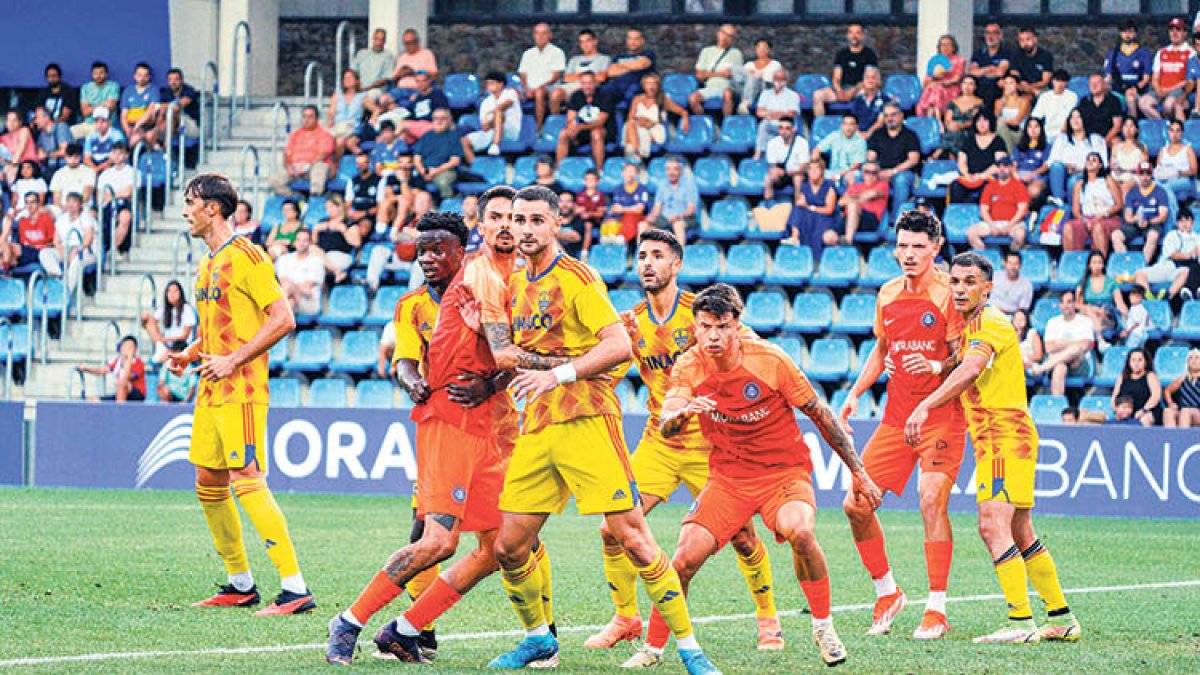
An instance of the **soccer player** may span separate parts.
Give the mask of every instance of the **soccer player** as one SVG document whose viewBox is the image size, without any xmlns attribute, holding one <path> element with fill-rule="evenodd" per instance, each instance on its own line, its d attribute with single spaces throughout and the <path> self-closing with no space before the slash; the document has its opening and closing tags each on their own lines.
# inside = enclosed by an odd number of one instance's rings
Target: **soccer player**
<svg viewBox="0 0 1200 675">
<path fill-rule="evenodd" d="M 189 461 L 196 466 L 196 490 L 218 553 L 224 562 L 229 581 L 215 595 L 194 605 L 204 607 L 252 606 L 261 600 L 252 576 L 242 538 L 241 523 L 233 495 L 237 497 L 264 542 L 268 555 L 281 576 L 281 591 L 272 604 L 256 613 L 260 615 L 284 615 L 311 611 L 316 604 L 303 579 L 287 523 L 266 482 L 267 458 L 265 435 L 268 404 L 268 350 L 295 327 L 294 316 L 276 278 L 270 258 L 260 247 L 234 234 L 228 219 L 237 207 L 238 195 L 229 180 L 217 174 L 201 174 L 192 179 L 185 190 L 183 213 L 191 236 L 203 240 L 210 251 L 197 274 L 195 296 L 200 338 L 181 351 L 168 353 L 166 365 L 176 376 L 199 360 L 197 371 L 201 379 L 194 414 Z"/>
<path fill-rule="evenodd" d="M 620 424 L 620 407 L 605 374 L 631 358 L 630 340 L 609 300 L 603 281 L 586 265 L 562 253 L 556 244 L 560 223 L 558 197 L 553 191 L 537 185 L 518 190 L 513 202 L 513 225 L 528 266 L 510 277 L 511 322 L 484 321 L 484 327 L 498 368 L 518 370 L 509 387 L 515 398 L 526 400 L 521 433 L 508 468 L 500 503 L 503 516 L 495 548 L 507 594 L 527 633 L 515 650 L 494 658 L 491 667 L 520 668 L 558 653 L 558 641 L 550 632 L 541 597 L 537 557 L 532 554 L 537 535 L 550 513 L 560 513 L 573 492 L 580 514 L 603 514 L 610 532 L 632 560 L 652 600 L 660 607 L 679 644 L 681 657 L 690 674 L 717 672 L 696 642 L 679 580 L 654 538 L 638 505 L 637 486 L 631 472 Z"/>
<path fill-rule="evenodd" d="M 954 306 L 965 322 L 962 360 L 942 385 L 916 405 L 904 426 L 905 439 L 913 446 L 920 444 L 932 412 L 961 398 L 975 451 L 979 531 L 989 551 L 1008 607 L 1009 624 L 994 633 L 976 638 L 976 643 L 1026 643 L 1041 640 L 1078 641 L 1083 630 L 1069 608 L 1059 582 L 1055 562 L 1035 533 L 1031 517 L 1039 439 L 1028 408 L 1023 360 L 1016 332 L 1005 315 L 993 307 L 985 306 L 992 286 L 992 264 L 980 254 L 968 251 L 953 258 L 950 275 Z M 1040 629 L 1033 620 L 1027 589 L 1029 581 L 1045 603 L 1048 619 Z"/>
<path fill-rule="evenodd" d="M 631 463 L 639 488 L 642 511 L 647 514 L 671 495 L 683 483 L 695 498 L 708 479 L 710 445 L 694 422 L 670 440 L 659 433 L 659 415 L 672 364 L 693 342 L 693 293 L 680 290 L 676 278 L 682 264 L 683 248 L 675 236 L 663 230 L 649 230 L 639 237 L 637 263 L 646 299 L 621 317 L 633 344 L 642 380 L 649 389 L 649 419 Z M 634 640 L 642 636 L 642 622 L 638 611 L 636 570 L 614 537 L 602 526 L 605 573 L 617 612 L 604 630 L 585 641 L 585 647 L 610 648 L 622 640 Z M 758 539 L 750 522 L 732 538 L 738 562 L 756 605 L 759 650 L 783 649 L 782 629 L 775 609 L 769 556 L 763 543 Z M 643 666 L 659 662 L 670 632 L 664 631 L 661 635 L 649 636 L 645 645 L 625 666 Z"/>
<path fill-rule="evenodd" d="M 877 340 L 841 411 L 843 423 L 856 413 L 858 398 L 878 380 L 888 361 L 893 365 L 887 387 L 888 400 L 883 419 L 862 453 L 867 472 L 881 489 L 901 496 L 916 464 L 920 462 L 919 505 L 925 528 L 925 552 L 929 589 L 925 614 L 912 636 L 916 639 L 937 639 L 949 632 L 945 603 L 953 546 L 952 530 L 948 513 L 949 498 L 962 460 L 966 430 L 961 407 L 955 401 L 935 412 L 924 442 L 914 447 L 904 443 L 903 423 L 917 403 L 941 384 L 943 373 L 952 368 L 962 325 L 961 317 L 952 308 L 947 276 L 932 265 L 942 243 L 942 226 L 935 216 L 917 211 L 904 212 L 898 221 L 895 254 L 902 268 L 902 277 L 889 281 L 879 290 L 874 328 Z M 886 551 L 883 532 L 874 508 L 861 500 L 848 499 L 843 504 L 861 560 L 873 580 L 877 596 L 869 635 L 888 634 L 907 597 L 894 581 Z"/>
<path fill-rule="evenodd" d="M 847 498 L 877 506 L 881 494 L 866 472 L 836 416 L 816 394 L 805 376 L 779 347 L 741 329 L 742 302 L 735 288 L 717 283 L 698 294 L 693 303 L 696 345 L 676 360 L 662 409 L 660 431 L 665 438 L 674 438 L 697 417 L 703 435 L 712 444 L 709 479 L 684 522 L 673 563 L 684 589 L 705 561 L 723 547 L 757 512 L 779 541 L 791 545 L 795 572 L 811 609 L 814 639 L 827 666 L 845 662 L 846 652 L 834 629 L 831 613 L 831 588 L 825 558 L 814 534 L 816 508 L 811 479 L 812 461 L 793 410 L 804 412 L 850 470 L 852 486 Z M 651 634 L 662 617 L 655 611 L 651 618 Z"/>
</svg>

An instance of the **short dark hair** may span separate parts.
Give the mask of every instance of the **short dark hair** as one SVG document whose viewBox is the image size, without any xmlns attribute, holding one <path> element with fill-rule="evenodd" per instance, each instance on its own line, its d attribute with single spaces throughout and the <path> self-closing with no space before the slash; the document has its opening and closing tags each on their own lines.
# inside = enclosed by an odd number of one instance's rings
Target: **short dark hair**
<svg viewBox="0 0 1200 675">
<path fill-rule="evenodd" d="M 1125 19 L 1120 22 L 1118 27 L 1120 31 L 1129 30 L 1133 30 L 1137 31 L 1138 27 L 1135 21 L 1131 19 Z"/>
<path fill-rule="evenodd" d="M 1069 82 L 1071 77 L 1069 73 L 1066 69 L 1060 68 L 1054 70 L 1052 76 L 1052 80 L 1059 81 Z"/>
<path fill-rule="evenodd" d="M 1183 219 L 1194 220 L 1193 212 L 1190 207 L 1186 205 L 1181 205 L 1177 213 L 1176 220 Z"/>
<path fill-rule="evenodd" d="M 320 111 L 316 105 L 309 104 L 302 107 L 302 113 L 310 110 L 316 115 L 320 118 Z"/>
<path fill-rule="evenodd" d="M 590 168 L 585 171 L 584 175 L 585 177 L 590 176 L 594 176 L 599 178 L 600 174 L 596 169 Z"/>
<path fill-rule="evenodd" d="M 788 124 L 795 126 L 795 120 L 790 117 L 786 117 L 777 121 L 777 125 Z"/>
<path fill-rule="evenodd" d="M 295 198 L 289 197 L 283 200 L 280 206 L 281 212 L 283 207 L 289 205 L 295 209 L 299 214 L 300 208 L 299 202 Z"/>
<path fill-rule="evenodd" d="M 65 199 L 68 201 L 75 200 L 82 202 L 83 198 L 79 192 L 71 192 L 66 195 Z"/>
<path fill-rule="evenodd" d="M 498 198 L 507 199 L 511 201 L 517 193 L 517 190 L 507 185 L 495 185 L 481 193 L 477 198 L 479 213 L 482 214 L 486 209 L 487 204 L 493 199 Z"/>
<path fill-rule="evenodd" d="M 1129 291 L 1130 295 L 1136 294 L 1142 296 L 1143 298 L 1150 294 L 1147 288 L 1139 284 L 1135 284 Z"/>
<path fill-rule="evenodd" d="M 176 67 L 172 67 L 167 71 L 167 75 L 178 74 L 182 79 L 183 75 L 183 71 L 180 68 Z"/>
<path fill-rule="evenodd" d="M 139 343 L 135 335 L 127 334 L 121 337 L 117 345 L 118 352 L 123 346 L 127 342 L 131 341 L 134 345 L 135 349 L 137 348 Z"/>
<path fill-rule="evenodd" d="M 379 131 L 381 132 L 386 129 L 390 130 L 394 132 L 395 130 L 395 125 L 393 121 L 388 119 L 382 120 L 379 125 Z"/>
<path fill-rule="evenodd" d="M 144 62 L 139 62 L 135 64 L 135 71 L 143 68 L 152 73 L 152 68 L 148 63 Z"/>
<path fill-rule="evenodd" d="M 514 202 L 518 200 L 541 202 L 547 203 L 553 213 L 558 213 L 559 209 L 559 202 L 558 195 L 552 190 L 546 187 L 538 185 L 531 185 L 518 190 L 513 197 Z"/>
<path fill-rule="evenodd" d="M 843 122 L 847 118 L 853 119 L 857 125 L 858 120 L 857 116 L 852 113 L 848 112 L 842 115 Z"/>
<path fill-rule="evenodd" d="M 108 71 L 108 66 L 106 62 L 97 60 L 92 63 L 91 69 L 102 68 Z"/>
<path fill-rule="evenodd" d="M 727 284 L 717 283 L 706 288 L 696 295 L 692 304 L 693 315 L 702 311 L 718 316 L 730 314 L 735 318 L 740 318 L 744 307 L 741 296 L 735 288 Z"/>
<path fill-rule="evenodd" d="M 1034 27 L 1030 25 L 1023 25 L 1018 29 L 1018 33 L 1032 34 L 1036 36 L 1037 35 L 1036 31 Z"/>
<path fill-rule="evenodd" d="M 1115 397 L 1114 402 L 1114 409 L 1124 404 L 1128 404 L 1131 406 L 1133 406 L 1135 402 L 1133 396 L 1128 394 L 1122 394 Z"/>
<path fill-rule="evenodd" d="M 578 34 L 579 37 L 588 36 L 595 38 L 597 37 L 595 32 L 589 28 L 585 28 L 580 30 Z"/>
<path fill-rule="evenodd" d="M 1005 252 L 1004 257 L 1005 262 L 1011 257 L 1015 257 L 1019 260 L 1022 260 L 1021 256 L 1019 251 L 1009 249 Z"/>
<path fill-rule="evenodd" d="M 897 231 L 907 231 L 917 233 L 924 233 L 932 240 L 939 240 L 943 235 L 943 227 L 939 219 L 933 214 L 913 209 L 902 213 L 897 221 L 896 226 Z"/>
<path fill-rule="evenodd" d="M 246 207 L 248 213 L 253 214 L 253 207 L 250 202 L 244 199 L 240 199 L 237 201 L 237 205 L 242 205 Z"/>
<path fill-rule="evenodd" d="M 61 78 L 62 71 L 61 67 L 58 63 L 54 62 L 49 62 L 45 67 L 44 72 L 48 73 L 53 70 L 53 71 L 58 72 Z"/>
<path fill-rule="evenodd" d="M 229 179 L 219 174 L 211 173 L 197 175 L 189 181 L 184 193 L 185 197 L 191 196 L 206 201 L 215 201 L 219 206 L 222 217 L 228 218 L 234 213 L 238 200 L 238 194 Z"/>
<path fill-rule="evenodd" d="M 1070 406 L 1061 410 L 1061 416 L 1070 416 L 1076 419 L 1078 419 L 1080 411 L 1077 407 Z"/>
<path fill-rule="evenodd" d="M 460 214 L 448 211 L 438 212 L 430 212 L 422 216 L 415 226 L 419 233 L 437 231 L 446 231 L 459 240 L 460 245 L 465 248 L 469 237 L 469 230 Z"/>
<path fill-rule="evenodd" d="M 65 152 L 65 156 L 73 156 L 82 155 L 82 146 L 77 142 L 72 142 L 67 145 Z"/>
<path fill-rule="evenodd" d="M 120 150 L 127 153 L 129 152 L 129 147 L 127 143 L 123 141 L 117 141 L 112 147 L 112 151 Z"/>
<path fill-rule="evenodd" d="M 772 46 L 770 41 L 767 37 L 763 36 L 756 39 L 754 44 L 765 43 L 768 47 Z"/>
<path fill-rule="evenodd" d="M 1060 302 L 1063 297 L 1069 296 L 1073 299 L 1075 299 L 1077 295 L 1078 291 L 1071 289 L 1065 289 L 1065 290 L 1060 291 L 1058 298 Z"/>
<path fill-rule="evenodd" d="M 981 254 L 973 251 L 968 251 L 957 255 L 952 260 L 951 267 L 973 267 L 981 271 L 983 275 L 986 279 L 991 279 L 993 274 L 993 266 L 989 259 Z"/>
<path fill-rule="evenodd" d="M 491 81 L 498 82 L 503 84 L 507 84 L 507 79 L 504 74 L 498 71 L 489 71 L 485 76 L 485 81 Z"/>
<path fill-rule="evenodd" d="M 652 241 L 664 243 L 677 257 L 682 260 L 684 253 L 684 249 L 680 242 L 672 233 L 665 230 L 657 229 L 649 229 L 638 236 L 638 246 L 640 249 L 641 244 L 647 241 Z"/>
</svg>

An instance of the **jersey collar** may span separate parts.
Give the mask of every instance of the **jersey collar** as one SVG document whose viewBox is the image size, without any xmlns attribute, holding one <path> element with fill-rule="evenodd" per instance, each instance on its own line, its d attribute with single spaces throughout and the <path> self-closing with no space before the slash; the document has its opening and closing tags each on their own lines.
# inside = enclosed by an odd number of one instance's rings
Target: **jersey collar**
<svg viewBox="0 0 1200 675">
<path fill-rule="evenodd" d="M 541 279 L 551 272 L 564 255 L 561 251 L 559 251 L 548 267 L 535 277 L 530 277 L 529 274 L 530 271 L 528 265 L 526 269 L 526 277 L 529 282 L 535 282 Z"/>
<path fill-rule="evenodd" d="M 426 284 L 426 291 L 433 301 L 440 306 L 441 299 L 441 295 L 437 293 L 437 292 L 432 285 Z"/>
<path fill-rule="evenodd" d="M 648 296 L 646 304 L 647 308 L 647 316 L 652 323 L 657 326 L 661 326 L 670 322 L 674 316 L 678 308 L 680 299 L 682 295 L 682 289 L 679 289 L 676 296 L 669 313 L 661 322 L 655 316 L 652 305 Z"/>
<path fill-rule="evenodd" d="M 235 233 L 224 243 L 217 249 L 213 251 L 211 251 L 208 255 L 210 259 L 213 258 L 231 244 L 239 235 Z"/>
</svg>

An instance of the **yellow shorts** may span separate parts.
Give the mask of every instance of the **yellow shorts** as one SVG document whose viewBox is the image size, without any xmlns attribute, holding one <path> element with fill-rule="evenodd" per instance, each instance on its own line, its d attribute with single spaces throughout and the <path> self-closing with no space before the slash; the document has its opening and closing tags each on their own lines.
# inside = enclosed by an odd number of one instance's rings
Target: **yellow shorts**
<svg viewBox="0 0 1200 675">
<path fill-rule="evenodd" d="M 1036 429 L 1031 421 L 1016 425 L 1009 429 L 990 429 L 982 433 L 973 433 L 972 442 L 974 446 L 976 463 L 975 474 L 978 503 L 989 501 L 1003 501 L 1019 508 L 1032 508 L 1034 504 L 1034 490 L 1039 441 Z"/>
<path fill-rule="evenodd" d="M 548 425 L 535 433 L 520 434 L 510 460 L 499 504 L 500 510 L 512 513 L 560 513 L 573 493 L 578 512 L 584 515 L 625 511 L 633 508 L 638 502 L 637 485 L 632 472 L 619 418 L 601 414 Z"/>
<path fill-rule="evenodd" d="M 657 497 L 664 501 L 668 500 L 682 482 L 694 498 L 707 484 L 709 475 L 709 452 L 694 450 L 677 450 L 666 445 L 645 433 L 630 460 L 640 493 Z"/>
<path fill-rule="evenodd" d="M 267 405 L 246 403 L 214 406 L 196 406 L 194 411 L 189 461 L 195 465 L 213 469 L 242 469 L 257 460 L 259 468 L 266 474 L 267 468 L 266 435 Z"/>
</svg>

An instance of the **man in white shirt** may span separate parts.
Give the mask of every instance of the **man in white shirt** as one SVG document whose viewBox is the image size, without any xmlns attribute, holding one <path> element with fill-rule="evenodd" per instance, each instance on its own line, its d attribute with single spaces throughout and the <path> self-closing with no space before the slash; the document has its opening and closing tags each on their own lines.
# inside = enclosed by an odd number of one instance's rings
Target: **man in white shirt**
<svg viewBox="0 0 1200 675">
<path fill-rule="evenodd" d="M 482 100 L 479 110 L 481 129 L 470 133 L 462 139 L 465 157 L 468 164 L 474 161 L 475 153 L 486 150 L 489 155 L 500 156 L 500 142 L 505 141 L 514 141 L 519 137 L 521 126 L 522 114 L 519 96 L 515 90 L 506 86 L 506 79 L 502 72 L 489 72 L 485 78 L 486 97 Z"/>
<path fill-rule="evenodd" d="M 523 94 L 525 98 L 534 100 L 537 129 L 541 129 L 546 114 L 551 92 L 562 76 L 566 66 L 566 57 L 562 49 L 551 43 L 552 33 L 548 23 L 538 23 L 533 30 L 535 46 L 528 49 L 522 55 L 518 69 Z"/>
<path fill-rule="evenodd" d="M 1044 133 L 1047 139 L 1052 142 L 1063 132 L 1070 112 L 1077 107 L 1079 102 L 1078 97 L 1074 92 L 1067 88 L 1071 75 L 1065 70 L 1059 69 L 1054 71 L 1052 78 L 1052 88 L 1039 96 L 1030 116 L 1042 119 Z"/>
<path fill-rule="evenodd" d="M 768 141 L 777 135 L 780 119 L 795 119 L 800 109 L 800 99 L 798 94 L 788 86 L 788 72 L 780 68 L 774 74 L 771 81 L 772 86 L 762 91 L 757 98 L 756 115 L 760 121 L 755 149 L 755 159 L 759 158 L 766 149 Z"/>
<path fill-rule="evenodd" d="M 67 260 L 68 289 L 74 289 L 86 267 L 97 262 L 95 233 L 96 223 L 93 217 L 83 207 L 83 199 L 78 192 L 70 192 L 63 203 L 63 210 L 56 220 L 54 245 L 41 250 L 39 260 L 48 275 L 56 277 L 63 275 L 63 261 Z"/>
<path fill-rule="evenodd" d="M 806 139 L 796 134 L 793 118 L 785 118 L 778 121 L 778 135 L 766 144 L 766 160 L 770 166 L 764 182 L 763 199 L 769 201 L 773 199 L 775 190 L 787 187 L 789 176 L 794 189 L 798 192 L 805 175 L 807 164 L 810 158 L 809 146 Z"/>
<path fill-rule="evenodd" d="M 1069 373 L 1079 372 L 1095 341 L 1095 331 L 1093 322 L 1087 317 L 1077 312 L 1075 290 L 1062 291 L 1060 298 L 1060 307 L 1061 315 L 1051 318 L 1047 324 L 1043 341 L 1046 354 L 1045 360 L 1031 369 L 1032 375 L 1041 375 L 1047 372 L 1051 372 L 1050 394 L 1061 396 L 1065 394 L 1065 380 Z"/>
<path fill-rule="evenodd" d="M 993 287 L 989 297 L 989 304 L 1010 316 L 1019 310 L 1028 312 L 1032 304 L 1033 296 L 1033 286 L 1029 279 L 1021 275 L 1022 258 L 1017 251 L 1010 251 L 1004 257 L 1003 270 L 998 272 L 993 280 Z"/>
<path fill-rule="evenodd" d="M 695 66 L 695 76 L 703 86 L 689 96 L 689 105 L 693 114 L 703 114 L 705 101 L 709 99 L 721 98 L 723 114 L 727 117 L 734 113 L 734 92 L 732 86 L 732 79 L 735 74 L 742 73 L 744 62 L 742 52 L 733 46 L 737 35 L 734 25 L 726 24 L 718 28 L 716 45 L 706 47 L 701 50 Z"/>
<path fill-rule="evenodd" d="M 326 272 L 324 263 L 319 255 L 312 250 L 312 235 L 308 229 L 302 229 L 297 232 L 294 244 L 295 250 L 276 259 L 275 268 L 283 290 L 291 305 L 294 313 L 310 315 L 320 313 L 322 290 Z"/>
<path fill-rule="evenodd" d="M 611 58 L 607 55 L 600 53 L 598 47 L 598 38 L 593 30 L 585 28 L 578 34 L 578 41 L 581 53 L 571 57 L 567 63 L 562 78 L 562 82 L 552 93 L 550 106 L 552 114 L 559 114 L 572 93 L 580 89 L 579 78 L 582 73 L 590 72 L 596 75 L 597 84 L 603 85 L 606 81 L 608 68 L 611 64 Z"/>
<path fill-rule="evenodd" d="M 96 182 L 96 172 L 82 162 L 83 153 L 82 148 L 78 143 L 72 143 L 67 145 L 66 154 L 66 165 L 58 169 L 51 179 L 49 187 L 54 196 L 54 203 L 58 205 L 65 205 L 68 193 L 78 193 L 85 204 L 90 203 Z"/>
<path fill-rule="evenodd" d="M 1134 276 L 1134 284 L 1150 289 L 1154 285 L 1170 283 L 1168 298 L 1174 300 L 1184 288 L 1189 275 L 1189 266 L 1196 266 L 1200 260 L 1200 234 L 1195 232 L 1193 214 L 1189 206 L 1181 206 L 1176 218 L 1176 228 L 1165 235 L 1159 259 L 1154 265 L 1138 270 Z"/>
<path fill-rule="evenodd" d="M 351 62 L 351 67 L 359 76 L 363 89 L 367 91 L 367 99 L 374 101 L 391 86 L 391 76 L 396 66 L 396 54 L 385 48 L 387 36 L 385 28 L 377 28 L 372 34 L 371 46 L 358 50 Z"/>
<path fill-rule="evenodd" d="M 112 165 L 101 173 L 96 188 L 101 207 L 101 223 L 108 223 L 115 210 L 117 221 L 115 231 L 110 242 L 107 226 L 102 228 L 106 250 L 128 253 L 132 242 L 128 236 L 132 223 L 132 205 L 137 171 L 127 163 L 128 149 L 123 142 L 115 145 L 112 150 Z M 110 197 L 106 187 L 112 187 L 112 199 Z"/>
</svg>

